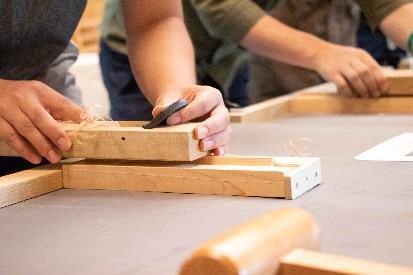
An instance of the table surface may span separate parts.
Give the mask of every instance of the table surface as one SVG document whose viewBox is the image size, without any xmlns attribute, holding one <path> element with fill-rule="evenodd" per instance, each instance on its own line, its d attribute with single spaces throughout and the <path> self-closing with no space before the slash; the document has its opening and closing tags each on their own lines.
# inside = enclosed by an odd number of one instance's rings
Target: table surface
<svg viewBox="0 0 413 275">
<path fill-rule="evenodd" d="M 286 118 L 269 123 L 235 124 L 232 147 L 229 153 L 248 155 L 266 155 L 279 156 L 286 155 L 285 145 L 290 139 L 311 138 L 314 143 L 312 150 L 314 156 L 320 156 L 322 162 L 323 184 L 301 197 L 293 201 L 278 199 L 131 192 L 115 191 L 60 190 L 31 200 L 0 209 L 0 274 L 176 274 L 182 261 L 200 244 L 233 226 L 262 213 L 288 206 L 300 206 L 314 215 L 322 229 L 322 251 L 413 267 L 413 177 L 412 163 L 366 162 L 352 160 L 354 156 L 387 139 L 404 132 L 412 131 L 413 117 L 407 116 L 326 116 L 316 117 Z"/>
</svg>

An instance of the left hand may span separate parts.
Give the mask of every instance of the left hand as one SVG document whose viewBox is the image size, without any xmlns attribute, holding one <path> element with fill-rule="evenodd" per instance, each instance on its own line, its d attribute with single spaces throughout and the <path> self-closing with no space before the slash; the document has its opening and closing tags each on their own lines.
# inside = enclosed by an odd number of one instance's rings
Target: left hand
<svg viewBox="0 0 413 275">
<path fill-rule="evenodd" d="M 198 118 L 202 118 L 206 117 L 195 130 L 195 136 L 200 142 L 200 149 L 203 151 L 211 151 L 216 155 L 224 155 L 228 148 L 228 144 L 230 140 L 231 132 L 229 112 L 225 106 L 221 93 L 216 89 L 208 86 L 191 85 L 187 86 L 171 89 L 158 99 L 152 113 L 154 117 L 167 107 L 171 103 L 179 99 L 184 99 L 189 102 L 188 106 L 169 117 L 167 121 L 167 125 L 174 125 L 184 123 Z"/>
</svg>

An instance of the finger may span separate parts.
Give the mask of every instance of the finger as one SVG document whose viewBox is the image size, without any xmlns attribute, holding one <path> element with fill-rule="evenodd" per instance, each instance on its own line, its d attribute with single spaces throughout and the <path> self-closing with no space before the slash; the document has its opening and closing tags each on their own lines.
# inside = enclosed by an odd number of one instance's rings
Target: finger
<svg viewBox="0 0 413 275">
<path fill-rule="evenodd" d="M 361 59 L 366 63 L 369 68 L 369 70 L 372 74 L 376 82 L 381 93 L 383 93 L 387 92 L 389 88 L 389 84 L 382 71 L 380 66 L 369 54 L 365 53 L 361 55 Z"/>
<path fill-rule="evenodd" d="M 368 90 L 369 96 L 373 97 L 377 97 L 380 96 L 380 93 L 378 85 L 368 66 L 364 63 L 358 60 L 353 60 L 352 62 L 352 66 L 353 68 L 358 74 L 361 78 Z"/>
<path fill-rule="evenodd" d="M 195 130 L 195 137 L 198 139 L 204 139 L 213 134 L 223 131 L 228 128 L 228 126 L 230 122 L 230 118 L 228 110 L 224 105 L 219 105 L 221 106 L 216 107 L 211 113 L 210 117 L 208 118 L 199 125 Z"/>
<path fill-rule="evenodd" d="M 203 151 L 209 151 L 217 148 L 221 146 L 224 146 L 229 143 L 231 134 L 231 129 L 229 128 L 224 131 L 211 135 L 204 139 L 200 141 L 200 149 Z"/>
<path fill-rule="evenodd" d="M 220 146 L 218 147 L 213 150 L 213 154 L 216 156 L 221 156 L 225 155 L 226 150 L 225 147 L 225 146 Z"/>
<path fill-rule="evenodd" d="M 78 106 L 65 97 L 61 95 L 46 85 L 41 85 L 41 88 L 38 88 L 39 97 L 40 101 L 44 106 L 44 107 L 50 111 L 50 113 L 55 119 L 60 120 L 79 122 L 81 121 L 82 108 Z"/>
<path fill-rule="evenodd" d="M 168 125 L 173 125 L 190 121 L 194 119 L 205 115 L 209 113 L 217 106 L 222 103 L 222 97 L 219 91 L 215 89 L 209 87 L 205 87 L 199 91 L 191 102 L 184 108 L 180 111 L 169 117 L 167 121 Z"/>
<path fill-rule="evenodd" d="M 333 82 L 336 84 L 338 92 L 340 95 L 348 97 L 352 97 L 353 95 L 353 94 L 349 85 L 343 76 L 339 75 L 333 79 Z"/>
<path fill-rule="evenodd" d="M 40 130 L 41 133 L 54 143 L 54 145 L 62 151 L 68 151 L 71 147 L 72 143 L 71 140 L 62 127 L 44 108 L 38 104 L 31 104 L 27 102 L 21 103 L 21 107 L 24 113 L 32 122 L 36 128 Z"/>
<path fill-rule="evenodd" d="M 22 157 L 30 162 L 34 164 L 39 164 L 41 161 L 41 157 L 26 140 L 21 137 L 9 123 L 2 119 L 0 119 L 0 139 L 2 140 L 12 148 L 17 153 Z"/>
<path fill-rule="evenodd" d="M 59 162 L 61 157 L 60 153 L 56 150 L 50 141 L 41 133 L 27 116 L 20 110 L 16 113 L 9 117 L 6 117 L 6 121 L 12 125 L 16 131 L 28 141 L 36 150 L 39 154 L 47 159 L 52 163 Z"/>
<path fill-rule="evenodd" d="M 346 79 L 350 86 L 354 95 L 359 96 L 366 98 L 369 96 L 368 89 L 367 87 L 361 79 L 358 73 L 350 66 L 344 66 L 342 69 L 342 73 L 345 79 Z"/>
</svg>

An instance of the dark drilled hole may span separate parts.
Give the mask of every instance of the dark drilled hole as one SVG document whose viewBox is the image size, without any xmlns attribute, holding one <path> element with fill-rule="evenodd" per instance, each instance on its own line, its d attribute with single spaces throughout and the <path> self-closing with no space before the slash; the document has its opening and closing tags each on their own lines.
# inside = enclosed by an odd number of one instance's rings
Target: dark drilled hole
<svg viewBox="0 0 413 275">
<path fill-rule="evenodd" d="M 125 137 L 121 137 L 122 141 L 125 141 L 127 139 Z"/>
</svg>

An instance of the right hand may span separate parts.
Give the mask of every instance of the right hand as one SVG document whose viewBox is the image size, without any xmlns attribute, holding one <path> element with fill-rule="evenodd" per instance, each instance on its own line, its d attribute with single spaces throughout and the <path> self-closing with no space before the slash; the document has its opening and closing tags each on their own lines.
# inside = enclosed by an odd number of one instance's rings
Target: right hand
<svg viewBox="0 0 413 275">
<path fill-rule="evenodd" d="M 314 59 L 314 68 L 325 80 L 333 82 L 337 85 L 339 94 L 346 96 L 362 97 L 364 98 L 373 97 L 377 97 L 386 92 L 388 88 L 388 84 L 384 76 L 378 63 L 365 51 L 357 48 L 343 46 L 327 43 L 325 48 L 320 49 Z"/>
<path fill-rule="evenodd" d="M 52 163 L 60 162 L 61 156 L 61 152 L 68 151 L 72 146 L 71 140 L 59 123 L 55 120 L 71 120 L 79 123 L 82 109 L 57 92 L 41 82 L 32 80 L 30 81 L 22 81 L 4 80 L 0 79 L 0 139 L 11 147 L 22 157 L 34 164 L 40 163 L 43 156 Z"/>
</svg>

